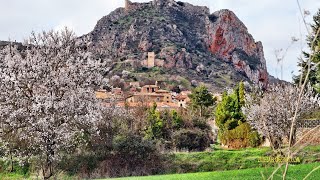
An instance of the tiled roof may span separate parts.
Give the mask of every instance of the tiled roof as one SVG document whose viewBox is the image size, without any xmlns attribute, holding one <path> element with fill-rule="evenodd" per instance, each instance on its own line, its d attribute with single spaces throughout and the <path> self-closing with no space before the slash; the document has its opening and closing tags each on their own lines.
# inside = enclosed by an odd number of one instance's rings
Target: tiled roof
<svg viewBox="0 0 320 180">
<path fill-rule="evenodd" d="M 179 95 L 174 98 L 178 100 L 183 100 L 188 98 L 188 96 L 186 95 Z"/>
</svg>

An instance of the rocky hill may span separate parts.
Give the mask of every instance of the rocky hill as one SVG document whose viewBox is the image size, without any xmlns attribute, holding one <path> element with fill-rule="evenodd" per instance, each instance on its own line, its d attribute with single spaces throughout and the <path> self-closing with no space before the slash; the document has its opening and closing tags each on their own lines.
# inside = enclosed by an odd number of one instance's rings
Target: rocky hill
<svg viewBox="0 0 320 180">
<path fill-rule="evenodd" d="M 86 39 L 90 41 L 90 48 L 100 59 L 107 60 L 111 65 L 109 76 L 115 75 L 124 76 L 122 72 L 126 72 L 124 78 L 142 81 L 146 78 L 150 78 L 177 83 L 181 83 L 186 86 L 202 82 L 208 85 L 211 89 L 219 91 L 226 87 L 234 85 L 241 80 L 259 84 L 264 88 L 268 83 L 268 75 L 261 42 L 256 42 L 253 37 L 249 34 L 247 28 L 237 17 L 231 10 L 221 10 L 211 14 L 207 7 L 196 6 L 183 2 L 171 0 L 156 0 L 146 3 L 135 3 L 125 0 L 125 7 L 116 9 L 108 15 L 99 20 L 93 31 L 88 34 L 81 37 L 80 39 Z M 147 52 L 155 52 L 155 63 L 156 67 L 150 69 L 142 68 L 147 56 Z"/>
</svg>

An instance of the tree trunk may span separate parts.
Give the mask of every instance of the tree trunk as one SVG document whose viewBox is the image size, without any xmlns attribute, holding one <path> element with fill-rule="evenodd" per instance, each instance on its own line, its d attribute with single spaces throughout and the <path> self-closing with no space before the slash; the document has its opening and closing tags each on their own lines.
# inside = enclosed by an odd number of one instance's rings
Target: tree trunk
<svg viewBox="0 0 320 180">
<path fill-rule="evenodd" d="M 276 150 L 280 148 L 281 144 L 281 139 L 277 138 L 270 137 L 270 145 L 271 145 L 273 150 Z"/>
<path fill-rule="evenodd" d="M 44 164 L 42 168 L 43 172 L 43 178 L 46 179 L 51 179 L 49 178 L 53 176 L 53 165 L 52 158 L 49 157 L 54 157 L 54 152 L 51 145 L 49 144 L 48 143 L 47 148 L 46 159 Z M 52 146 L 54 144 L 53 142 Z"/>
<path fill-rule="evenodd" d="M 291 139 L 291 144 L 288 145 L 291 147 L 296 143 L 296 127 L 294 127 Z M 290 143 L 290 138 L 289 141 Z"/>
<path fill-rule="evenodd" d="M 13 158 L 11 150 L 10 153 L 10 170 L 8 171 L 13 172 Z"/>
<path fill-rule="evenodd" d="M 46 179 L 51 179 L 49 178 L 53 175 L 52 170 L 52 166 L 51 162 L 46 162 L 46 163 L 43 168 L 43 178 Z"/>
</svg>

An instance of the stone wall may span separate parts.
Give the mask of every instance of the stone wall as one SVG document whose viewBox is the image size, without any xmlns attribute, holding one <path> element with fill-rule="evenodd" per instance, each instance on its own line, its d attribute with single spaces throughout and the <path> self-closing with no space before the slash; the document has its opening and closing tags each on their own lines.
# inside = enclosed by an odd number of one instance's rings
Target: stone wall
<svg viewBox="0 0 320 180">
<path fill-rule="evenodd" d="M 298 122 L 297 125 L 298 128 L 314 128 L 320 125 L 320 120 L 302 120 Z"/>
<path fill-rule="evenodd" d="M 320 120 L 302 120 L 297 123 L 297 130 L 296 134 L 298 139 L 303 138 L 300 142 L 302 143 L 306 143 L 312 145 L 319 145 L 320 143 L 320 128 L 317 126 L 320 126 Z M 313 130 L 312 131 L 312 132 L 309 131 Z M 316 128 L 317 127 L 319 128 Z M 314 129 L 315 128 L 317 129 Z"/>
</svg>

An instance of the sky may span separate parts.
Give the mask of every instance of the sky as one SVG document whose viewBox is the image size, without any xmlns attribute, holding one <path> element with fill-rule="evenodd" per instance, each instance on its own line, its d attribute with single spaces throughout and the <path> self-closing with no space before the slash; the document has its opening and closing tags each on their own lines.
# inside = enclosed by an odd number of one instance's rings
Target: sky
<svg viewBox="0 0 320 180">
<path fill-rule="evenodd" d="M 195 5 L 208 6 L 212 13 L 221 9 L 231 9 L 247 27 L 250 34 L 252 34 L 255 40 L 263 42 L 265 56 L 267 63 L 268 72 L 274 76 L 288 81 L 292 81 L 292 73 L 297 74 L 298 70 L 297 64 L 298 59 L 301 55 L 301 50 L 306 48 L 305 38 L 308 33 L 306 28 L 303 23 L 303 19 L 299 11 L 297 0 L 201 0 L 181 0 Z M 11 40 L 22 41 L 29 36 L 32 31 L 38 32 L 50 30 L 60 30 L 66 26 L 74 30 L 78 36 L 91 32 L 98 20 L 118 7 L 124 7 L 124 0 L 0 0 L 0 40 Z M 320 0 L 300 0 L 300 4 L 303 11 L 308 10 L 311 15 L 306 18 L 307 23 L 312 23 L 312 17 L 320 7 Z M 282 63 L 277 63 L 276 51 L 282 50 L 277 57 L 284 57 Z M 147 2 L 151 0 L 131 0 L 134 2 Z M 292 37 L 298 38 L 299 41 L 292 44 Z M 281 64 L 283 69 L 281 72 Z"/>
</svg>

